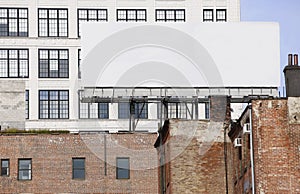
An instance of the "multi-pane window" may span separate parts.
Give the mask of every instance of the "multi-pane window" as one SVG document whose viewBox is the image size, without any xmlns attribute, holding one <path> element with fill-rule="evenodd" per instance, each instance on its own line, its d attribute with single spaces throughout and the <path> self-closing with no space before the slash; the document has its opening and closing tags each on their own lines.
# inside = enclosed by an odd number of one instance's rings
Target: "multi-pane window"
<svg viewBox="0 0 300 194">
<path fill-rule="evenodd" d="M 40 49 L 39 52 L 39 78 L 68 78 L 69 76 L 69 53 L 67 49 L 58 49 L 52 50 Z"/>
<path fill-rule="evenodd" d="M 1 159 L 1 176 L 9 176 L 9 159 Z"/>
<path fill-rule="evenodd" d="M 119 179 L 129 179 L 130 177 L 130 171 L 129 158 L 127 157 L 117 157 L 116 162 L 117 163 L 116 166 L 116 178 Z"/>
<path fill-rule="evenodd" d="M 121 119 L 126 119 L 130 117 L 130 107 L 132 110 L 133 111 L 134 111 L 135 118 L 147 119 L 148 117 L 148 104 L 146 103 L 134 103 L 133 107 L 131 107 L 130 106 L 130 103 L 123 103 L 123 102 L 118 104 L 118 118 Z"/>
<path fill-rule="evenodd" d="M 29 119 L 29 92 L 27 89 L 25 92 L 25 118 L 28 119 Z"/>
<path fill-rule="evenodd" d="M 69 91 L 65 90 L 40 90 L 39 93 L 39 118 L 42 119 L 68 119 L 69 117 Z"/>
<path fill-rule="evenodd" d="M 28 78 L 29 74 L 28 73 L 28 49 L 0 49 L 0 78 Z"/>
<path fill-rule="evenodd" d="M 85 119 L 91 118 L 98 119 L 108 119 L 109 117 L 109 107 L 108 103 L 80 103 L 80 118 Z"/>
<path fill-rule="evenodd" d="M 18 180 L 31 180 L 32 168 L 32 164 L 30 163 L 32 163 L 31 159 L 19 159 L 18 164 Z"/>
<path fill-rule="evenodd" d="M 185 103 L 168 103 L 168 118 L 175 118 L 186 119 L 187 117 L 187 104 Z"/>
<path fill-rule="evenodd" d="M 107 9 L 78 9 L 78 34 L 79 38 L 81 35 L 81 29 L 80 25 L 85 22 L 93 22 L 108 21 L 108 18 Z"/>
<path fill-rule="evenodd" d="M 226 22 L 227 19 L 226 14 L 226 9 L 217 9 L 216 12 L 216 21 L 219 22 Z"/>
<path fill-rule="evenodd" d="M 38 35 L 41 37 L 67 37 L 68 35 L 68 10 L 66 9 L 38 9 L 38 22 L 39 28 Z"/>
<path fill-rule="evenodd" d="M 85 158 L 73 158 L 72 161 L 72 178 L 75 179 L 85 179 Z"/>
<path fill-rule="evenodd" d="M 0 36 L 20 36 L 24 37 L 28 36 L 28 9 L 26 8 L 0 8 Z"/>
<path fill-rule="evenodd" d="M 173 21 L 177 22 L 180 21 L 184 22 L 185 20 L 185 10 L 183 9 L 157 9 L 156 12 L 156 21 L 165 21 L 165 22 L 169 21 Z"/>
<path fill-rule="evenodd" d="M 137 21 L 135 22 L 141 21 L 145 21 L 147 20 L 146 15 L 146 9 L 117 9 L 117 21 Z"/>
<path fill-rule="evenodd" d="M 213 22 L 214 20 L 214 13 L 213 9 L 204 9 L 203 12 L 203 22 Z"/>
</svg>

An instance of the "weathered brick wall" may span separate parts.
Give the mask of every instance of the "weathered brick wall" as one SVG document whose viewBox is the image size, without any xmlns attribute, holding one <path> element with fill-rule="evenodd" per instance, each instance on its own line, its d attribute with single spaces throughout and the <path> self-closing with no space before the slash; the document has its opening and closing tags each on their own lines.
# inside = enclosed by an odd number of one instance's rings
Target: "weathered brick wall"
<svg viewBox="0 0 300 194">
<path fill-rule="evenodd" d="M 300 123 L 298 120 L 298 116 L 300 108 L 300 98 L 289 98 L 288 100 L 284 99 L 272 100 L 257 100 L 253 101 L 252 106 L 254 149 L 255 174 L 256 192 L 259 193 L 300 193 L 300 132 Z"/>
<path fill-rule="evenodd" d="M 211 194 L 220 193 L 226 193 L 226 180 L 225 176 L 226 172 L 225 168 L 224 145 L 224 136 L 223 123 L 215 123 L 213 124 L 207 121 L 188 121 L 170 120 L 170 138 L 168 142 L 170 149 L 170 170 L 171 182 L 170 186 L 171 193 L 213 193 Z M 228 147 L 230 143 L 226 142 Z"/>
<path fill-rule="evenodd" d="M 10 159 L 10 177 L 0 177 L 0 189 L 1 193 L 134 193 L 141 194 L 158 193 L 157 156 L 156 150 L 152 147 L 158 135 L 146 133 L 140 133 L 136 134 L 85 134 L 75 135 L 71 134 L 49 135 L 22 135 L 0 136 L 0 159 Z M 17 180 L 18 172 L 18 158 L 32 158 L 32 180 L 26 181 L 21 181 Z M 120 180 L 116 179 L 116 157 L 130 157 L 130 179 L 126 179 Z M 72 180 L 72 157 L 85 157 L 86 164 L 85 165 L 85 180 Z M 107 175 L 105 175 L 105 141 L 106 143 L 106 149 Z"/>
<path fill-rule="evenodd" d="M 10 128 L 15 128 L 24 129 L 25 125 L 25 83 L 26 82 L 22 81 L 1 80 L 0 83 L 0 125 L 2 130 L 9 127 Z"/>
</svg>

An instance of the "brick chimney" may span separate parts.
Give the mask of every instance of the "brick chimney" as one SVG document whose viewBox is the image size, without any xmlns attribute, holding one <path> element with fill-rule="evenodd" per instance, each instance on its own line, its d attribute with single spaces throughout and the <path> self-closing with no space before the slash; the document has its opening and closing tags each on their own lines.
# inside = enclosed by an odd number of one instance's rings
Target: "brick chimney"
<svg viewBox="0 0 300 194">
<path fill-rule="evenodd" d="M 287 97 L 300 97 L 300 67 L 298 63 L 298 56 L 297 54 L 291 55 L 293 54 L 289 54 L 288 57 L 288 64 L 284 69 L 283 71 L 285 76 L 285 80 L 286 94 Z"/>
</svg>

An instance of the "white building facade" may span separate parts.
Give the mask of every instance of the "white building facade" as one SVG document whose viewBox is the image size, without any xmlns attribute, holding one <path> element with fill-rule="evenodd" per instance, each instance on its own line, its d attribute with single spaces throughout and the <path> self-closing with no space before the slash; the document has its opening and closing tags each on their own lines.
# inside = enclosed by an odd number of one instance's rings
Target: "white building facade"
<svg viewBox="0 0 300 194">
<path fill-rule="evenodd" d="M 80 103 L 79 97 L 80 83 L 80 72 L 79 68 L 80 60 L 80 24 L 84 22 L 110 22 L 114 23 L 123 22 L 145 22 L 149 23 L 166 22 L 240 22 L 240 0 L 110 0 L 17 0 L 13 1 L 3 0 L 0 3 L 0 79 L 9 80 L 24 80 L 26 87 L 26 116 L 25 129 L 43 129 L 79 131 L 91 130 L 118 131 L 128 129 L 129 109 L 130 105 L 126 103 Z M 158 105 L 154 103 L 145 105 L 137 103 L 135 107 L 135 113 L 140 123 L 136 126 L 136 130 L 156 131 L 159 122 Z M 175 103 L 169 104 L 168 117 L 190 119 L 190 110 L 198 112 L 198 118 L 208 118 L 207 103 L 202 103 L 197 110 L 193 110 L 192 105 Z"/>
</svg>

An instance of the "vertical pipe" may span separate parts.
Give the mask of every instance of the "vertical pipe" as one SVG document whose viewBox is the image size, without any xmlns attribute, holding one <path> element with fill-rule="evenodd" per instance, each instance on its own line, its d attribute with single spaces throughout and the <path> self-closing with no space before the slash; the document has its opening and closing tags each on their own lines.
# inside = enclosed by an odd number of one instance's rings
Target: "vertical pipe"
<svg viewBox="0 0 300 194">
<path fill-rule="evenodd" d="M 294 54 L 294 65 L 298 66 L 298 55 L 296 54 Z"/>
<path fill-rule="evenodd" d="M 255 194 L 255 180 L 254 163 L 254 157 L 253 142 L 253 138 L 252 121 L 252 106 L 251 104 L 248 106 L 250 111 L 249 115 L 250 125 L 250 150 L 251 166 L 251 171 L 252 177 L 251 175 L 252 181 L 252 194 Z"/>
<path fill-rule="evenodd" d="M 292 54 L 289 54 L 288 57 L 288 65 L 293 65 L 293 61 Z"/>
</svg>

